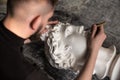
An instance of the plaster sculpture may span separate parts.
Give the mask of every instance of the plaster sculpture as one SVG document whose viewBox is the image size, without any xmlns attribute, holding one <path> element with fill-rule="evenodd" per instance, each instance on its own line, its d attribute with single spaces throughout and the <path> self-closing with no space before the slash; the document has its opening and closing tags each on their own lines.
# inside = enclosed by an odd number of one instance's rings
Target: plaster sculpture
<svg viewBox="0 0 120 80">
<path fill-rule="evenodd" d="M 76 69 L 80 72 L 85 62 L 88 55 L 86 51 L 87 46 L 87 42 L 88 32 L 84 31 L 84 26 L 77 26 L 71 25 L 67 23 L 68 24 L 60 23 L 54 26 L 47 26 L 50 30 L 46 33 L 41 36 L 41 39 L 45 40 L 45 45 L 46 43 L 45 50 L 47 52 L 45 52 L 48 59 L 50 63 L 53 67 L 60 68 L 68 69 L 69 68 L 76 70 Z M 120 56 L 115 62 L 116 52 L 116 47 L 114 46 L 112 46 L 108 48 L 101 47 L 99 51 L 99 54 L 97 58 L 96 64 L 94 69 L 94 73 L 92 73 L 97 75 L 99 79 L 103 79 L 104 77 L 108 76 L 112 79 L 110 80 L 115 80 L 119 77 L 117 76 L 120 72 L 119 73 L 120 69 Z M 110 66 L 112 65 L 116 65 L 114 66 Z M 114 64 L 113 63 L 114 60 Z"/>
</svg>

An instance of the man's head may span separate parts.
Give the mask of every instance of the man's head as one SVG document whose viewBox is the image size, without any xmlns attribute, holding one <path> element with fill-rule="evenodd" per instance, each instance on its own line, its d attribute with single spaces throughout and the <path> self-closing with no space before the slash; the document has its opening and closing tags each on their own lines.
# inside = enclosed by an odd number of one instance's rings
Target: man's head
<svg viewBox="0 0 120 80">
<path fill-rule="evenodd" d="M 12 14 L 13 14 L 14 10 L 19 6 L 23 5 L 24 4 L 29 5 L 29 3 L 34 2 L 34 3 L 38 3 L 39 4 L 41 2 L 46 2 L 50 5 L 52 6 L 50 7 L 54 7 L 57 1 L 58 0 L 8 0 L 7 3 L 7 8 L 9 13 Z"/>
<path fill-rule="evenodd" d="M 46 26 L 48 21 L 50 17 L 52 17 L 55 5 L 57 1 L 58 0 L 8 0 L 7 5 L 7 17 L 14 19 L 14 21 L 18 24 L 26 25 L 26 27 L 24 27 L 24 31 L 25 29 L 29 32 L 27 33 L 31 35 L 34 34 L 37 30 L 38 32 L 38 28 L 40 30 L 44 30 L 45 26 Z"/>
</svg>

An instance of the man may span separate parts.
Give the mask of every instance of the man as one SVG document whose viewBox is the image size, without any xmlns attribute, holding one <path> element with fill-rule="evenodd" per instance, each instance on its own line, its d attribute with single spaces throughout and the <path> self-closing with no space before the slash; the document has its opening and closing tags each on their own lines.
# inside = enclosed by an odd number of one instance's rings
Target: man
<svg viewBox="0 0 120 80">
<path fill-rule="evenodd" d="M 0 22 L 0 76 L 1 74 L 0 80 L 46 80 L 48 79 L 46 75 L 46 77 L 43 77 L 43 75 L 38 75 L 41 73 L 33 72 L 30 75 L 31 69 L 28 68 L 31 66 L 27 67 L 24 63 L 24 57 L 21 51 L 21 48 L 24 42 L 24 40 L 28 38 L 32 35 L 36 33 L 42 34 L 42 33 L 46 32 L 46 28 L 45 27 L 48 23 L 49 18 L 51 18 L 53 14 L 55 4 L 57 0 L 8 0 L 7 7 L 7 15 L 5 19 Z M 95 63 L 98 53 L 99 49 L 101 46 L 106 37 L 105 33 L 104 32 L 103 26 L 98 27 L 95 25 L 93 25 L 92 33 L 90 39 L 90 41 L 88 47 L 88 53 L 90 54 L 88 59 L 82 71 L 77 80 L 89 80 L 91 79 Z M 51 22 L 48 24 L 53 23 L 58 23 L 56 22 Z"/>
</svg>

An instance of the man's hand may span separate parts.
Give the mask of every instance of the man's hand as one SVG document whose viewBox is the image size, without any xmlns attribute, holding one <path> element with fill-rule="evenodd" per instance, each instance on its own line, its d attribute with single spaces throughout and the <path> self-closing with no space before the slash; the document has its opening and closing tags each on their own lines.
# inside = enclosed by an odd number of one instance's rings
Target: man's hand
<svg viewBox="0 0 120 80">
<path fill-rule="evenodd" d="M 104 41 L 106 37 L 106 34 L 105 36 L 103 25 L 102 25 L 98 27 L 97 25 L 93 25 L 92 28 L 92 30 L 90 38 L 88 44 L 88 49 L 87 53 L 89 53 L 89 55 L 88 59 L 87 59 L 85 64 L 80 74 L 77 79 L 78 80 L 91 80 L 92 78 L 92 76 L 95 65 L 98 54 L 98 52 Z"/>
<path fill-rule="evenodd" d="M 89 40 L 90 40 L 88 43 L 88 49 L 98 51 L 102 45 L 104 41 L 106 38 L 106 34 L 105 34 L 103 25 L 102 25 L 98 27 L 97 25 L 93 25 L 92 28 L 92 30 L 91 35 Z"/>
</svg>

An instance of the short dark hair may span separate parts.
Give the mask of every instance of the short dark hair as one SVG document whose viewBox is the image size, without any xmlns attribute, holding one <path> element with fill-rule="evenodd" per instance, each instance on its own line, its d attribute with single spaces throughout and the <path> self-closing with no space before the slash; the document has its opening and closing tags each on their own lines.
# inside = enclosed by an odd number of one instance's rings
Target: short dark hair
<svg viewBox="0 0 120 80">
<path fill-rule="evenodd" d="M 54 7 L 58 1 L 59 0 L 49 0 L 52 6 Z"/>
<path fill-rule="evenodd" d="M 29 2 L 31 0 L 8 0 L 7 3 L 7 13 L 11 14 L 12 15 L 15 7 L 19 4 L 21 4 L 25 2 Z M 55 6 L 58 1 L 59 0 L 45 0 L 47 1 L 51 4 L 49 5 L 52 5 L 52 7 L 56 7 Z M 35 1 L 41 1 L 39 0 L 32 0 Z"/>
</svg>

